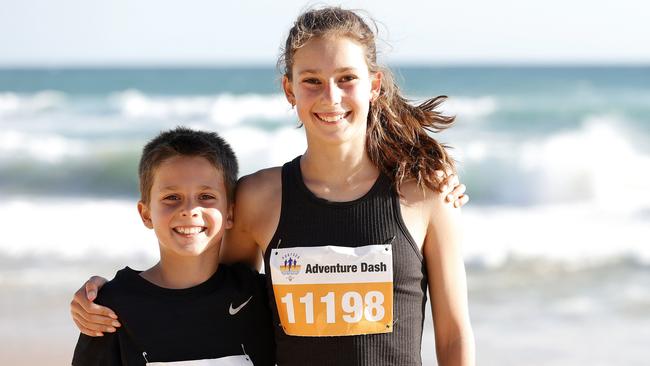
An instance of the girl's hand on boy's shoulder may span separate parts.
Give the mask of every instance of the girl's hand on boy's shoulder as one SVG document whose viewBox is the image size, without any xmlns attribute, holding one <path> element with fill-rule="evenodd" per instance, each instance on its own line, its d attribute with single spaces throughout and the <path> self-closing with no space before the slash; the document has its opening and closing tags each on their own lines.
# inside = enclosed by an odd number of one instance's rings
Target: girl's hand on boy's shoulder
<svg viewBox="0 0 650 366">
<path fill-rule="evenodd" d="M 117 327 L 121 326 L 116 315 L 111 309 L 94 303 L 100 288 L 108 281 L 104 277 L 93 276 L 75 293 L 70 304 L 70 309 L 73 320 L 81 332 L 86 335 L 92 337 L 103 336 L 104 332 L 114 333 Z"/>
</svg>

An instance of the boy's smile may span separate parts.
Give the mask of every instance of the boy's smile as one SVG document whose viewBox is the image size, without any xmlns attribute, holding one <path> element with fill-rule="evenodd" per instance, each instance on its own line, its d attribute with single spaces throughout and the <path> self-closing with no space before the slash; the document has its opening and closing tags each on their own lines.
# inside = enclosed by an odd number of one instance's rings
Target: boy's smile
<svg viewBox="0 0 650 366">
<path fill-rule="evenodd" d="M 208 251 L 218 253 L 224 230 L 232 226 L 231 214 L 227 199 L 227 193 L 222 172 L 216 168 L 206 158 L 190 156 L 175 156 L 164 161 L 155 169 L 149 204 L 140 202 L 138 207 L 146 227 L 154 229 L 160 245 L 161 257 L 188 256 L 198 256 Z"/>
</svg>

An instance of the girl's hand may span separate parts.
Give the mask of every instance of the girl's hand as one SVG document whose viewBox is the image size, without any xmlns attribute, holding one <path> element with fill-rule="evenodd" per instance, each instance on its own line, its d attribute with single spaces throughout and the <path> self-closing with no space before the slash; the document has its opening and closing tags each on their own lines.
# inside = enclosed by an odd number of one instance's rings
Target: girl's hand
<svg viewBox="0 0 650 366">
<path fill-rule="evenodd" d="M 466 204 L 469 200 L 469 196 L 465 194 L 466 188 L 465 184 L 460 184 L 459 179 L 457 175 L 449 172 L 446 174 L 441 171 L 436 171 L 436 175 L 441 176 L 445 176 L 442 181 L 440 190 L 443 195 L 445 195 L 445 200 L 449 203 L 453 202 L 454 207 L 458 208 Z"/>
<path fill-rule="evenodd" d="M 98 336 L 103 336 L 103 332 L 115 332 L 117 327 L 121 326 L 114 312 L 109 308 L 93 303 L 97 295 L 98 291 L 107 281 L 106 279 L 98 276 L 93 276 L 75 293 L 70 305 L 72 319 L 83 334 L 93 337 Z"/>
</svg>

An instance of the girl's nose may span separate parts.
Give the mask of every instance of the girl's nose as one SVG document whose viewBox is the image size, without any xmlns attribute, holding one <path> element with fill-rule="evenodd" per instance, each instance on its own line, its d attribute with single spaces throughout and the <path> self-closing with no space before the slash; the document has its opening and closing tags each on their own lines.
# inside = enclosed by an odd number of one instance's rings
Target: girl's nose
<svg viewBox="0 0 650 366">
<path fill-rule="evenodd" d="M 324 99 L 328 102 L 332 104 L 340 104 L 341 100 L 342 91 L 341 90 L 335 82 L 329 82 L 325 85 L 324 92 Z"/>
</svg>

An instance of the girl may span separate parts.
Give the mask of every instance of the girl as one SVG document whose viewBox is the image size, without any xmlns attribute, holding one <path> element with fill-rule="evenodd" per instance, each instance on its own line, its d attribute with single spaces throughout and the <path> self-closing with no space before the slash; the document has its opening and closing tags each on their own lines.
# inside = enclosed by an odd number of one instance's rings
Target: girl
<svg viewBox="0 0 650 366">
<path fill-rule="evenodd" d="M 288 102 L 294 107 L 305 130 L 308 147 L 304 154 L 280 167 L 269 168 L 242 178 L 237 188 L 234 227 L 227 235 L 223 256 L 225 261 L 254 261 L 262 250 L 271 308 L 274 318 L 278 365 L 421 365 L 420 350 L 427 286 L 431 300 L 438 361 L 440 365 L 474 365 L 474 341 L 468 313 L 465 273 L 460 248 L 460 212 L 447 203 L 445 176 L 438 171 L 453 171 L 454 164 L 442 145 L 427 134 L 427 130 L 439 131 L 450 126 L 454 120 L 435 111 L 445 97 L 432 98 L 417 106 L 410 105 L 400 93 L 388 70 L 377 65 L 375 33 L 359 15 L 336 6 L 308 11 L 299 16 L 289 33 L 279 64 L 284 72 L 282 84 Z M 72 305 L 73 317 L 83 331 L 91 332 L 106 321 L 109 310 L 90 305 L 86 297 L 93 298 L 98 280 L 92 280 L 75 295 Z M 460 206 L 466 199 L 462 184 L 453 191 L 460 196 Z M 87 297 L 86 288 L 94 293 Z"/>
</svg>

